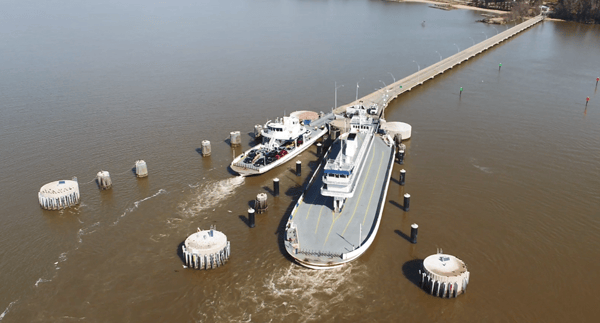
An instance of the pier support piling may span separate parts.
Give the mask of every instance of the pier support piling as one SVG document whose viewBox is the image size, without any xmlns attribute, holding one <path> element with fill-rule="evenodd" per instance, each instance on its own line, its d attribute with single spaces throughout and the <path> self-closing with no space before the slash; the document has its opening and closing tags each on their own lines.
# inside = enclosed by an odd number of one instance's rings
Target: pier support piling
<svg viewBox="0 0 600 323">
<path fill-rule="evenodd" d="M 403 207 L 405 212 L 408 212 L 410 207 L 410 194 L 406 193 L 405 195 L 404 193 L 404 200 Z"/>
<path fill-rule="evenodd" d="M 249 224 L 250 228 L 254 228 L 255 226 L 255 210 L 253 208 L 249 208 L 248 211 L 248 216 Z"/>
<path fill-rule="evenodd" d="M 402 186 L 404 186 L 405 182 L 406 172 L 406 170 L 402 169 L 401 171 L 400 169 L 400 173 L 399 184 Z"/>
<path fill-rule="evenodd" d="M 316 145 L 317 147 L 317 157 L 320 157 L 322 153 L 322 145 L 321 143 L 317 143 Z"/>
<path fill-rule="evenodd" d="M 274 196 L 278 196 L 279 194 L 279 180 L 278 178 L 274 178 L 273 181 L 273 194 Z"/>
<path fill-rule="evenodd" d="M 297 176 L 301 176 L 301 161 L 297 161 L 296 164 L 296 174 Z"/>
<path fill-rule="evenodd" d="M 405 152 L 404 150 L 399 150 L 398 153 L 398 161 L 400 165 L 403 165 L 404 160 Z"/>
<path fill-rule="evenodd" d="M 418 243 L 417 242 L 418 229 L 418 225 L 416 223 L 411 225 L 411 229 L 410 242 L 414 244 Z"/>
</svg>

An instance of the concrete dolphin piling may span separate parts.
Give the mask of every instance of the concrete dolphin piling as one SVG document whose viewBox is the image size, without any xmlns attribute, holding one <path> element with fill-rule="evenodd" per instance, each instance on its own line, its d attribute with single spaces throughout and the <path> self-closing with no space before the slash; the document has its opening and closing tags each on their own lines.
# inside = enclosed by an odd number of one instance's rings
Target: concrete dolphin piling
<svg viewBox="0 0 600 323">
<path fill-rule="evenodd" d="M 201 152 L 202 150 L 202 155 L 203 157 L 207 157 L 211 155 L 211 145 L 210 141 L 206 140 L 203 140 L 202 143 L 202 147 Z"/>
<path fill-rule="evenodd" d="M 39 204 L 42 208 L 48 210 L 59 210 L 74 206 L 80 203 L 79 185 L 76 176 L 71 180 L 60 180 L 43 185 L 38 193 Z"/>
<path fill-rule="evenodd" d="M 231 147 L 237 147 L 241 146 L 241 135 L 240 131 L 235 131 L 230 133 L 230 143 Z"/>
<path fill-rule="evenodd" d="M 103 190 L 106 190 L 111 188 L 112 187 L 112 183 L 109 172 L 107 171 L 102 171 L 101 169 L 101 171 L 97 173 L 97 177 L 96 180 L 99 188 Z"/>
<path fill-rule="evenodd" d="M 444 298 L 454 298 L 465 292 L 470 278 L 470 273 L 467 269 L 465 263 L 457 257 L 439 252 L 439 253 L 427 257 L 423 262 L 422 268 L 419 272 L 420 278 L 420 287 L 430 294 L 436 296 Z"/>
<path fill-rule="evenodd" d="M 216 230 L 214 226 L 209 230 L 200 230 L 198 227 L 198 231 L 187 238 L 182 246 L 182 251 L 184 262 L 186 267 L 200 270 L 207 269 L 214 269 L 223 265 L 230 259 L 230 243 L 227 239 L 226 235 L 221 232 Z"/>
<path fill-rule="evenodd" d="M 265 193 L 259 193 L 255 199 L 254 208 L 258 214 L 262 214 L 262 213 L 266 212 L 267 208 L 268 208 L 267 199 L 267 194 Z"/>
<path fill-rule="evenodd" d="M 143 160 L 137 160 L 135 163 L 135 170 L 136 176 L 140 178 L 149 176 L 148 175 L 148 171 L 146 162 Z"/>
</svg>

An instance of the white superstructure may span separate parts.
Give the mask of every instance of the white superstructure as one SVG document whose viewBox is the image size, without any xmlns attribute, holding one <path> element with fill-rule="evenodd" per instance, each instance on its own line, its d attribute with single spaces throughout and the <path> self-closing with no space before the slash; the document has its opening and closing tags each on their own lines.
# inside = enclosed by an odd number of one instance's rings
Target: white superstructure
<svg viewBox="0 0 600 323">
<path fill-rule="evenodd" d="M 338 153 L 330 157 L 324 167 L 323 178 L 323 185 L 321 188 L 321 195 L 334 198 L 334 211 L 340 212 L 346 199 L 351 198 L 354 194 L 365 164 L 366 156 L 371 149 L 374 135 L 377 131 L 378 123 L 366 114 L 365 110 L 357 110 L 355 115 L 350 119 L 350 132 L 342 135 L 336 144 L 342 145 L 338 151 Z"/>
</svg>

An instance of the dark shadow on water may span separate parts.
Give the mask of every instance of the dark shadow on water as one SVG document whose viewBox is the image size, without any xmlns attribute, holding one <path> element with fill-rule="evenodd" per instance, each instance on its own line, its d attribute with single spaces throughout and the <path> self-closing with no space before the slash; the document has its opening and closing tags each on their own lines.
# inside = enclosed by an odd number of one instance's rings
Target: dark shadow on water
<svg viewBox="0 0 600 323">
<path fill-rule="evenodd" d="M 136 174 L 136 167 L 133 167 L 131 170 L 134 176 L 138 176 Z"/>
<path fill-rule="evenodd" d="M 388 201 L 391 202 L 389 203 L 399 208 L 404 211 L 405 210 L 404 207 L 405 206 L 403 206 L 397 202 L 392 200 Z"/>
<path fill-rule="evenodd" d="M 420 280 L 421 278 L 418 271 L 422 269 L 423 260 L 421 259 L 414 259 L 409 261 L 408 261 L 403 264 L 402 269 L 403 275 L 411 282 L 416 286 L 420 288 Z"/>
<path fill-rule="evenodd" d="M 240 175 L 236 172 L 232 170 L 230 166 L 227 166 L 227 170 L 230 174 L 235 176 L 239 176 Z"/>
<path fill-rule="evenodd" d="M 274 190 L 270 187 L 266 186 L 263 186 L 263 189 L 268 193 L 273 196 L 276 196 L 273 194 L 275 194 Z"/>
<path fill-rule="evenodd" d="M 202 148 L 196 148 L 195 150 L 201 157 L 202 155 Z"/>
<path fill-rule="evenodd" d="M 404 233 L 399 230 L 395 230 L 394 232 L 406 240 L 410 243 L 411 241 L 410 242 L 410 237 Z"/>
<path fill-rule="evenodd" d="M 242 222 L 244 222 L 250 229 L 250 223 L 248 217 L 241 215 L 239 217 Z"/>
<path fill-rule="evenodd" d="M 391 179 L 391 181 L 397 184 L 400 184 L 400 181 L 392 176 Z"/>
</svg>

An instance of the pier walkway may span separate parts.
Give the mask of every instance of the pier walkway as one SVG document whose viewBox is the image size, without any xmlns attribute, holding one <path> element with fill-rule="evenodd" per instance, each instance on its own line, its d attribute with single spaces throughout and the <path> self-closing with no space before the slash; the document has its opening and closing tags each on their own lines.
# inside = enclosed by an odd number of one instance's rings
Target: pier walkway
<svg viewBox="0 0 600 323">
<path fill-rule="evenodd" d="M 432 79 L 436 76 L 489 49 L 542 21 L 545 16 L 539 15 L 500 33 L 468 48 L 458 53 L 420 70 L 416 73 L 395 82 L 346 105 L 341 106 L 334 110 L 337 115 L 345 112 L 346 108 L 358 104 L 361 100 L 366 108 L 375 102 L 380 108 L 379 115 L 382 116 L 388 103 L 403 93 L 410 90 L 428 80 Z"/>
</svg>

